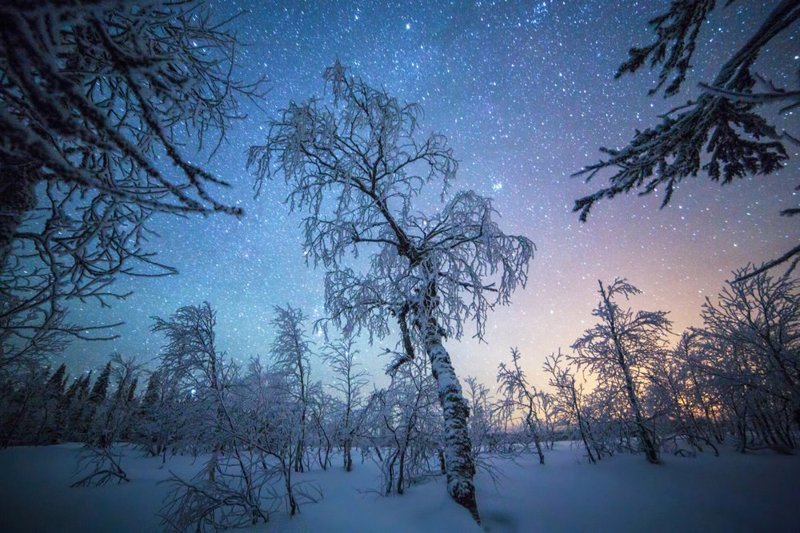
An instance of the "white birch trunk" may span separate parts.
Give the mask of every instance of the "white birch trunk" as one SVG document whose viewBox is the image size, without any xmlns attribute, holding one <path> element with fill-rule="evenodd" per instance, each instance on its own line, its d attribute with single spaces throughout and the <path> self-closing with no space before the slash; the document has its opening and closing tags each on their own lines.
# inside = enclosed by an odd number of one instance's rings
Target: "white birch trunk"
<svg viewBox="0 0 800 533">
<path fill-rule="evenodd" d="M 443 410 L 445 443 L 444 455 L 448 492 L 455 501 L 467 509 L 479 524 L 480 519 L 477 507 L 474 484 L 475 467 L 472 459 L 471 444 L 468 433 L 469 406 L 463 396 L 460 384 L 454 370 L 448 353 L 442 343 L 441 335 L 436 332 L 436 328 L 429 328 L 424 340 L 426 352 L 431 362 L 432 374 L 436 380 L 439 400 Z"/>
</svg>

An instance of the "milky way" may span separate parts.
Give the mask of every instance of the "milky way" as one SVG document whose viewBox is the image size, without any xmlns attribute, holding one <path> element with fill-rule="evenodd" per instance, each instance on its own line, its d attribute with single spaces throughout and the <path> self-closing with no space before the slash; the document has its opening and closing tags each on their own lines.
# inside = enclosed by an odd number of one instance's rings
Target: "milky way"
<svg viewBox="0 0 800 533">
<path fill-rule="evenodd" d="M 152 315 L 166 316 L 180 306 L 208 301 L 218 310 L 219 344 L 237 359 L 268 352 L 273 305 L 291 303 L 315 318 L 323 316 L 322 271 L 304 265 L 300 219 L 282 203 L 287 191 L 281 183 L 272 184 L 254 199 L 252 175 L 245 170 L 247 147 L 264 141 L 266 122 L 291 101 L 300 101 L 323 92 L 322 71 L 337 58 L 371 84 L 424 107 L 423 131 L 445 133 L 460 163 L 456 188 L 470 188 L 494 198 L 505 231 L 527 235 L 538 245 L 527 288 L 516 293 L 512 305 L 491 314 L 484 345 L 468 339 L 449 343 L 458 372 L 492 384 L 499 360 L 507 358 L 510 345 L 520 347 L 526 368 L 538 383 L 544 380 L 538 369 L 545 354 L 568 346 L 591 323 L 597 280 L 624 276 L 645 292 L 630 303 L 637 308 L 670 310 L 676 331 L 697 323 L 705 296 L 714 297 L 734 268 L 774 257 L 797 244 L 797 223 L 778 216 L 779 210 L 797 205 L 798 149 L 789 146 L 792 159 L 786 169 L 773 176 L 744 179 L 723 188 L 701 176 L 682 183 L 669 207 L 659 210 L 660 198 L 631 195 L 598 205 L 585 225 L 570 211 L 574 200 L 601 186 L 603 181 L 587 184 L 569 175 L 600 158 L 599 146 L 623 146 L 635 131 L 658 123 L 657 116 L 697 94 L 697 81 L 712 79 L 721 63 L 747 39 L 773 3 L 749 1 L 718 8 L 702 32 L 695 67 L 683 93 L 671 99 L 646 95 L 655 78 L 647 72 L 615 80 L 612 76 L 632 45 L 650 41 L 646 20 L 663 10 L 667 2 L 590 2 L 323 2 L 214 2 L 209 5 L 221 19 L 242 11 L 229 25 L 248 46 L 240 52 L 239 77 L 249 80 L 266 74 L 270 92 L 258 108 L 246 104 L 248 118 L 233 125 L 226 142 L 207 166 L 234 186 L 219 195 L 245 208 L 246 217 L 156 218 L 152 226 L 162 235 L 150 243 L 163 262 L 176 266 L 181 274 L 169 278 L 120 281 L 119 287 L 135 293 L 109 310 L 75 309 L 74 321 L 126 321 L 116 342 L 74 344 L 68 351 L 73 366 L 84 369 L 98 364 L 114 350 L 148 361 L 157 355 L 162 339 L 149 332 Z M 788 85 L 800 64 L 797 32 L 772 45 L 756 69 Z M 396 341 L 388 339 L 365 352 L 371 372 L 379 375 L 382 362 L 373 356 Z M 779 128 L 798 127 L 797 113 L 774 119 Z"/>
</svg>

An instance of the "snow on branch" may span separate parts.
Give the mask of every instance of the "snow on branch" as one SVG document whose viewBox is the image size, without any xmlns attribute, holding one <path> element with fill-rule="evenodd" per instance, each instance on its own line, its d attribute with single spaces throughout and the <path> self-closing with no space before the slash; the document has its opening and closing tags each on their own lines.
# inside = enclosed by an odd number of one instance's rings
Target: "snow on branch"
<svg viewBox="0 0 800 533">
<path fill-rule="evenodd" d="M 469 190 L 455 194 L 436 216 L 413 212 L 412 206 L 426 184 L 438 185 L 445 195 L 458 166 L 443 136 L 433 134 L 420 140 L 417 134 L 418 105 L 404 103 L 352 76 L 337 62 L 324 73 L 332 94 L 327 99 L 313 98 L 300 104 L 290 104 L 270 126 L 266 143 L 250 147 L 248 163 L 255 173 L 259 190 L 265 181 L 280 176 L 293 187 L 287 199 L 290 208 L 307 213 L 304 221 L 305 247 L 309 260 L 326 267 L 326 307 L 333 320 L 349 335 L 366 327 L 372 334 L 387 335 L 391 317 L 380 309 L 387 307 L 396 311 L 406 304 L 418 300 L 432 282 L 438 292 L 436 317 L 448 336 L 461 337 L 465 320 L 475 320 L 477 336 L 482 337 L 487 311 L 495 305 L 508 303 L 511 292 L 527 282 L 527 266 L 535 248 L 527 238 L 505 235 L 494 222 L 491 201 Z M 345 265 L 345 258 L 366 251 L 371 252 L 369 273 L 359 273 Z"/>
<path fill-rule="evenodd" d="M 586 221 L 593 206 L 599 201 L 636 191 L 642 196 L 657 192 L 662 194 L 661 208 L 668 205 L 676 188 L 683 180 L 703 174 L 724 185 L 742 177 L 771 174 L 782 168 L 789 156 L 783 142 L 798 144 L 797 133 L 778 132 L 765 116 L 764 104 L 785 103 L 779 112 L 787 113 L 798 106 L 800 91 L 779 88 L 752 70 L 760 54 L 776 53 L 769 47 L 774 38 L 797 27 L 800 16 L 800 4 L 795 0 L 781 0 L 744 44 L 733 52 L 710 83 L 702 83 L 703 93 L 697 98 L 662 115 L 660 124 L 635 133 L 631 141 L 623 148 L 600 148 L 607 157 L 573 174 L 590 181 L 603 171 L 610 170 L 607 186 L 576 200 L 573 208 L 582 222 Z M 655 93 L 671 79 L 664 92 L 667 97 L 678 93 L 690 68 L 700 31 L 716 4 L 716 0 L 685 1 L 673 0 L 668 11 L 649 21 L 656 34 L 655 42 L 644 47 L 631 49 L 629 59 L 619 67 L 617 77 L 627 72 L 634 73 L 647 63 L 653 68 L 661 66 L 658 83 L 651 93 Z M 796 254 L 794 250 L 778 259 L 764 264 L 766 269 L 793 259 Z M 758 80 L 768 88 L 759 93 L 754 89 Z M 790 208 L 783 214 L 792 214 L 797 210 Z"/>
</svg>

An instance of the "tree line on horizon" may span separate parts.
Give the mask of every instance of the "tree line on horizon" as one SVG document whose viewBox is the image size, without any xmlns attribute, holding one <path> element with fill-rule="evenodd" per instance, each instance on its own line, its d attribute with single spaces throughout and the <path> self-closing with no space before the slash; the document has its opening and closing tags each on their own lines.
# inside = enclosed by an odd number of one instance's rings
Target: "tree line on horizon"
<svg viewBox="0 0 800 533">
<path fill-rule="evenodd" d="M 0 385 L 0 433 L 3 446 L 80 442 L 86 445 L 85 465 L 75 486 L 129 481 L 118 445 L 127 444 L 165 464 L 178 454 L 203 458 L 203 466 L 194 478 L 171 477 L 172 490 L 162 512 L 165 526 L 179 530 L 195 525 L 214 528 L 239 526 L 263 520 L 285 508 L 291 515 L 320 496 L 297 475 L 306 471 L 339 467 L 349 472 L 365 461 L 375 462 L 382 474 L 375 489 L 383 495 L 402 494 L 411 486 L 446 472 L 444 416 L 427 358 L 417 358 L 395 369 L 391 356 L 386 361 L 391 383 L 380 388 L 372 384 L 352 339 L 332 338 L 313 343 L 304 313 L 290 306 L 276 307 L 271 325 L 276 335 L 267 357 L 240 362 L 216 346 L 216 313 L 208 303 L 180 308 L 167 318 L 154 317 L 153 334 L 165 337 L 156 366 L 148 367 L 116 354 L 92 379 L 93 371 L 69 379 L 65 365 L 29 374 L 25 381 L 4 380 Z M 620 453 L 642 454 L 650 463 L 661 463 L 663 454 L 694 455 L 732 447 L 742 453 L 768 449 L 789 455 L 800 449 L 800 285 L 789 277 L 772 278 L 763 272 L 742 282 L 728 283 L 714 304 L 709 299 L 702 309 L 703 327 L 686 330 L 676 343 L 666 312 L 633 310 L 623 305 L 640 291 L 623 279 L 599 285 L 595 325 L 585 331 L 566 351 L 548 355 L 542 367 L 548 379 L 548 386 L 536 386 L 528 381 L 523 357 L 517 349 L 499 365 L 495 387 L 465 377 L 471 462 L 493 475 L 493 458 L 535 453 L 542 466 L 557 441 L 571 441 L 592 464 Z M 316 376 L 322 366 L 332 377 L 324 382 Z"/>
</svg>

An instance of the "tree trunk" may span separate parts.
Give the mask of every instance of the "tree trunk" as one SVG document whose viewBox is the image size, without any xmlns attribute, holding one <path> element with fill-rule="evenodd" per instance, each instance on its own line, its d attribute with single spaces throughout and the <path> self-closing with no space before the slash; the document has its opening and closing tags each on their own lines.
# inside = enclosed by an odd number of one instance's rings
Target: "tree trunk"
<svg viewBox="0 0 800 533">
<path fill-rule="evenodd" d="M 402 495 L 404 494 L 405 484 L 405 460 L 407 448 L 404 446 L 399 452 L 398 480 L 397 481 L 397 494 Z"/>
<path fill-rule="evenodd" d="M 302 435 L 297 442 L 295 447 L 294 462 L 294 471 L 300 473 L 304 472 L 303 458 L 304 452 L 304 438 Z"/>
<path fill-rule="evenodd" d="M 573 383 L 571 390 L 570 389 L 572 406 L 576 417 L 580 434 L 582 440 L 589 458 L 591 464 L 595 464 L 596 462 L 587 439 L 587 433 L 581 413 Z"/>
<path fill-rule="evenodd" d="M 299 376 L 300 388 L 300 398 L 302 402 L 302 407 L 300 425 L 300 434 L 298 442 L 294 467 L 296 472 L 304 473 L 303 458 L 305 451 L 305 438 L 308 400 L 306 391 L 305 372 L 303 365 L 303 360 L 301 356 L 302 350 L 296 338 L 295 339 L 295 350 L 298 355 L 297 364 Z"/>
<path fill-rule="evenodd" d="M 285 458 L 281 458 L 287 498 L 290 510 L 290 516 L 293 516 L 298 513 L 299 509 L 299 505 L 298 505 L 293 492 L 292 480 L 291 478 L 292 474 L 291 453 L 289 453 L 289 461 L 286 461 Z"/>
<path fill-rule="evenodd" d="M 348 472 L 352 471 L 352 444 L 354 431 L 351 427 L 352 392 L 349 379 L 348 381 L 348 391 L 344 425 L 345 435 L 343 445 L 343 459 L 345 471 Z"/>
<path fill-rule="evenodd" d="M 620 352 L 618 361 L 623 371 L 625 382 L 625 388 L 629 401 L 631 407 L 633 411 L 638 435 L 645 453 L 647 461 L 653 464 L 659 464 L 660 460 L 658 452 L 650 431 L 645 424 L 631 374 L 626 360 Z"/>
<path fill-rule="evenodd" d="M 387 458 L 386 472 L 387 478 L 386 490 L 385 495 L 388 496 L 391 494 L 394 487 L 394 467 L 399 451 L 392 454 L 391 458 Z"/>
<path fill-rule="evenodd" d="M 344 465 L 345 471 L 349 472 L 352 471 L 352 440 L 348 437 L 344 443 Z"/>
<path fill-rule="evenodd" d="M 529 426 L 532 432 L 540 466 L 545 464 L 545 459 L 542 448 L 541 444 L 541 440 L 538 433 L 533 424 L 529 420 Z"/>
<path fill-rule="evenodd" d="M 471 444 L 468 433 L 469 408 L 463 394 L 448 353 L 442 344 L 441 336 L 436 327 L 431 327 L 430 322 L 425 337 L 425 349 L 431 363 L 432 373 L 437 382 L 439 400 L 443 410 L 445 445 L 444 453 L 448 491 L 453 499 L 468 510 L 476 521 L 480 523 L 473 480 L 475 472 L 475 467 L 472 459 Z"/>
</svg>

